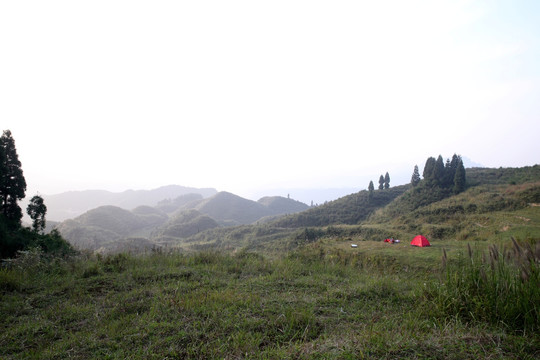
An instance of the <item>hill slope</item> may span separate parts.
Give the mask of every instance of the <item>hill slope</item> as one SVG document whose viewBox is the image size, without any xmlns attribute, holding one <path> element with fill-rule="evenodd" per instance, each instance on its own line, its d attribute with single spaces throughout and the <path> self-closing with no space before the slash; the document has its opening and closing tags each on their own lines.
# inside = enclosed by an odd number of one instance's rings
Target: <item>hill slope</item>
<svg viewBox="0 0 540 360">
<path fill-rule="evenodd" d="M 47 218 L 56 221 L 61 221 L 79 216 L 89 210 L 102 206 L 110 205 L 126 209 L 132 209 L 140 205 L 155 206 L 161 201 L 165 199 L 173 199 L 185 194 L 198 194 L 204 197 L 209 197 L 217 193 L 216 189 L 206 188 L 193 188 L 176 185 L 171 185 L 149 190 L 129 190 L 122 192 L 112 192 L 100 190 L 72 191 L 54 195 L 43 195 L 47 208 Z"/>
<path fill-rule="evenodd" d="M 293 212 L 308 208 L 305 204 L 289 199 L 277 197 L 265 198 L 257 202 L 245 199 L 233 194 L 225 192 L 221 192 L 204 200 L 200 194 L 188 194 L 180 196 L 172 200 L 168 199 L 159 202 L 156 207 L 140 206 L 131 211 L 126 210 L 116 206 L 103 206 L 90 210 L 76 218 L 67 220 L 58 225 L 58 229 L 65 238 L 78 248 L 110 250 L 129 250 L 131 244 L 138 248 L 148 248 L 148 245 L 159 245 L 174 246 L 190 237 L 204 231 L 222 226 L 249 224 L 267 216 Z M 136 242 L 130 241 L 136 237 Z"/>
<path fill-rule="evenodd" d="M 421 187 L 413 189 L 371 217 L 367 225 L 388 228 L 396 236 L 411 235 L 415 233 L 421 233 L 436 239 L 470 240 L 500 239 L 514 237 L 530 237 L 540 233 L 540 166 L 533 167 L 500 169 L 474 169 L 467 173 L 469 186 L 466 192 L 436 200 L 429 188 Z"/>
<path fill-rule="evenodd" d="M 66 222 L 60 230 L 69 240 L 76 236 L 92 245 L 92 242 L 110 243 L 126 237 L 142 236 L 158 242 L 180 247 L 189 251 L 210 248 L 236 249 L 243 248 L 271 251 L 288 249 L 323 238 L 349 238 L 354 241 L 373 240 L 378 241 L 388 237 L 408 239 L 420 233 L 432 240 L 481 240 L 487 238 L 531 237 L 540 232 L 540 166 L 515 169 L 473 169 L 468 179 L 469 185 L 466 191 L 454 196 L 448 189 L 439 190 L 423 182 L 414 188 L 409 185 L 398 186 L 383 190 L 365 191 L 349 195 L 323 205 L 309 208 L 305 205 L 286 198 L 263 198 L 256 202 L 242 198 L 231 193 L 221 192 L 210 198 L 190 201 L 179 201 L 182 205 L 168 222 L 166 213 L 156 208 L 139 208 L 131 214 L 109 208 L 105 215 L 88 214 L 75 222 Z M 307 210 L 285 216 L 270 222 L 260 220 L 278 211 L 294 211 L 305 207 Z"/>
<path fill-rule="evenodd" d="M 296 214 L 286 216 L 272 222 L 259 225 L 216 229 L 198 234 L 181 246 L 187 250 L 196 250 L 212 248 L 232 249 L 243 248 L 267 252 L 284 251 L 323 239 L 348 239 L 352 241 L 381 241 L 387 237 L 409 240 L 419 233 L 425 235 L 432 241 L 470 241 L 491 239 L 495 241 L 507 241 L 513 236 L 519 239 L 540 238 L 540 166 L 515 169 L 473 169 L 468 189 L 455 196 L 451 191 L 441 191 L 422 184 L 415 188 L 408 185 L 374 191 L 370 197 L 369 192 L 363 191 Z"/>
<path fill-rule="evenodd" d="M 114 206 L 103 206 L 95 209 L 91 210 L 76 218 L 67 220 L 58 225 L 57 228 L 65 239 L 78 248 L 96 250 L 102 247 L 107 247 L 112 243 L 119 240 L 131 237 L 148 235 L 153 229 L 162 224 L 168 219 L 167 215 L 155 209 L 148 207 L 142 207 L 136 208 L 133 212 Z"/>
<path fill-rule="evenodd" d="M 225 225 L 238 225 L 254 223 L 264 217 L 299 212 L 308 209 L 307 205 L 291 199 L 280 197 L 264 197 L 257 202 L 243 198 L 234 194 L 226 192 L 221 192 L 198 203 L 193 203 L 193 208 L 209 216 Z"/>
<path fill-rule="evenodd" d="M 183 238 L 187 238 L 196 234 L 202 231 L 219 227 L 218 223 L 210 217 L 201 213 L 196 210 L 192 209 L 181 212 L 175 216 L 166 223 L 154 230 L 151 236 L 152 240 L 158 242 L 170 241 L 174 239 Z"/>
<path fill-rule="evenodd" d="M 377 209 L 387 205 L 406 192 L 410 187 L 410 185 L 403 185 L 383 190 L 375 190 L 371 194 L 367 191 L 358 192 L 310 209 L 300 213 L 283 217 L 272 224 L 279 227 L 295 227 L 324 226 L 342 224 L 354 225 L 366 220 L 368 216 Z"/>
<path fill-rule="evenodd" d="M 299 201 L 294 200 L 278 196 L 273 196 L 271 197 L 264 197 L 258 200 L 258 202 L 266 207 L 271 213 L 271 215 L 274 215 L 300 212 L 308 209 L 309 207 L 305 204 Z"/>
</svg>

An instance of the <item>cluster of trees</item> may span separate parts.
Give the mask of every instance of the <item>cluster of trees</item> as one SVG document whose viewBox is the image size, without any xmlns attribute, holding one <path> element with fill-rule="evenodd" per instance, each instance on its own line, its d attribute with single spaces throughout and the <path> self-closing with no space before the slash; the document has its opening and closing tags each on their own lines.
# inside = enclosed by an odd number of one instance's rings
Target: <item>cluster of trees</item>
<svg viewBox="0 0 540 360">
<path fill-rule="evenodd" d="M 33 231 L 23 228 L 21 223 L 23 214 L 18 202 L 25 197 L 27 184 L 23 174 L 22 165 L 19 161 L 14 139 L 10 130 L 4 130 L 0 140 L 0 256 L 5 257 L 12 257 L 18 250 L 22 250 L 30 246 L 39 246 L 45 251 L 62 249 L 66 250 L 70 248 L 69 244 L 56 232 L 49 235 L 41 234 L 45 227 L 45 217 L 47 209 L 42 197 L 38 195 L 32 197 L 26 211 L 32 220 Z"/>
<path fill-rule="evenodd" d="M 383 177 L 383 175 L 380 176 L 379 181 L 379 186 L 378 188 L 379 190 L 388 189 L 390 188 L 390 177 L 388 172 L 386 172 L 386 173 Z M 368 189 L 370 193 L 374 191 L 374 184 L 371 180 L 368 186 Z"/>
<path fill-rule="evenodd" d="M 426 162 L 423 173 L 424 183 L 429 187 L 438 187 L 444 189 L 451 189 L 454 194 L 457 194 L 465 190 L 466 184 L 466 173 L 461 156 L 454 154 L 451 159 L 447 159 L 446 164 L 440 154 L 436 160 L 434 157 L 429 157 Z M 414 187 L 420 184 L 421 180 L 417 164 L 415 167 L 411 179 L 411 183 Z"/>
</svg>

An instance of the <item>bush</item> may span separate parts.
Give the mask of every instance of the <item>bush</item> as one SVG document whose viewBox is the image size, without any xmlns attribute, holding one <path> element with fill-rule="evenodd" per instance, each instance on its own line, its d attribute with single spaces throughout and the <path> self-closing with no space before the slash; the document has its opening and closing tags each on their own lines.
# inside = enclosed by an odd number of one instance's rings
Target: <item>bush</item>
<svg viewBox="0 0 540 360">
<path fill-rule="evenodd" d="M 57 230 L 53 230 L 50 234 L 41 234 L 24 227 L 10 230 L 6 225 L 5 221 L 1 215 L 0 217 L 0 258 L 12 258 L 17 256 L 18 252 L 27 250 L 38 247 L 45 253 L 57 255 L 67 255 L 75 252 L 71 245 L 63 238 Z"/>
<path fill-rule="evenodd" d="M 20 273 L 6 268 L 0 268 L 0 292 L 6 291 L 7 292 L 16 291 L 20 290 L 21 286 L 21 282 Z"/>
</svg>

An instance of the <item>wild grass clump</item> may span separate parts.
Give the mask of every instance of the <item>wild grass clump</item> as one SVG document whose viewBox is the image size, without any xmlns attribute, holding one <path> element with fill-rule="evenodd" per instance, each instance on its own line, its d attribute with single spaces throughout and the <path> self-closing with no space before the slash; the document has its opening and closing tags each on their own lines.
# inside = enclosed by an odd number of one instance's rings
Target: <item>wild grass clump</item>
<svg viewBox="0 0 540 360">
<path fill-rule="evenodd" d="M 469 244 L 467 256 L 462 256 L 456 261 L 450 261 L 444 251 L 442 261 L 444 273 L 438 286 L 431 288 L 427 292 L 440 315 L 447 318 L 458 316 L 467 320 L 487 322 L 505 327 L 511 330 L 526 333 L 540 330 L 540 241 L 525 242 L 521 244 L 512 237 L 512 246 L 501 251 L 496 245 L 490 245 L 488 253 L 484 252 L 475 252 Z"/>
</svg>

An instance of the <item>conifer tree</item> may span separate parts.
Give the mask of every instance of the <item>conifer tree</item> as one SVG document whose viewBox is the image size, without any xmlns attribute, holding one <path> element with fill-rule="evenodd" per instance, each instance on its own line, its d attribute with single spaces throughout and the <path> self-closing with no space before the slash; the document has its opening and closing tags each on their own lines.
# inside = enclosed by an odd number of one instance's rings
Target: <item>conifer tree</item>
<svg viewBox="0 0 540 360">
<path fill-rule="evenodd" d="M 454 176 L 460 162 L 462 162 L 462 160 L 461 156 L 454 154 L 451 161 L 450 166 L 450 168 L 453 170 Z"/>
<path fill-rule="evenodd" d="M 411 183 L 413 187 L 417 186 L 419 183 L 421 179 L 420 177 L 419 170 L 417 165 L 415 165 L 411 179 Z"/>
<path fill-rule="evenodd" d="M 0 148 L 3 148 L 0 152 L 0 199 L 1 213 L 11 228 L 15 228 L 20 227 L 22 216 L 22 212 L 17 202 L 25 197 L 26 183 L 16 149 L 14 140 L 10 130 L 5 130 L 0 138 Z"/>
<path fill-rule="evenodd" d="M 368 201 L 371 201 L 373 197 L 374 187 L 373 181 L 370 181 L 368 187 Z"/>
<path fill-rule="evenodd" d="M 464 191 L 466 186 L 466 172 L 464 167 L 463 162 L 460 157 L 458 161 L 457 168 L 455 173 L 453 190 L 454 194 L 457 194 Z"/>
<path fill-rule="evenodd" d="M 387 189 L 390 187 L 390 177 L 388 172 L 386 172 L 384 179 L 384 188 Z"/>
<path fill-rule="evenodd" d="M 444 168 L 444 172 L 442 186 L 446 188 L 448 188 L 452 186 L 455 173 L 452 168 L 451 165 L 450 159 L 447 159 Z"/>
<path fill-rule="evenodd" d="M 454 184 L 454 180 L 456 171 L 458 166 L 458 162 L 461 161 L 461 157 L 455 154 L 452 156 L 452 160 L 448 159 L 447 160 L 444 171 L 445 173 L 443 186 L 446 188 L 451 188 Z"/>
<path fill-rule="evenodd" d="M 445 175 L 445 170 L 444 161 L 441 155 L 439 155 L 436 161 L 435 166 L 433 170 L 433 178 L 435 182 L 435 184 L 439 186 L 443 186 L 444 185 Z"/>
<path fill-rule="evenodd" d="M 379 185 L 378 189 L 381 190 L 384 188 L 384 177 L 382 174 L 379 179 Z"/>
<path fill-rule="evenodd" d="M 423 177 L 426 182 L 431 184 L 434 180 L 434 170 L 436 163 L 436 159 L 432 157 L 429 157 L 426 161 L 423 172 Z"/>
</svg>

